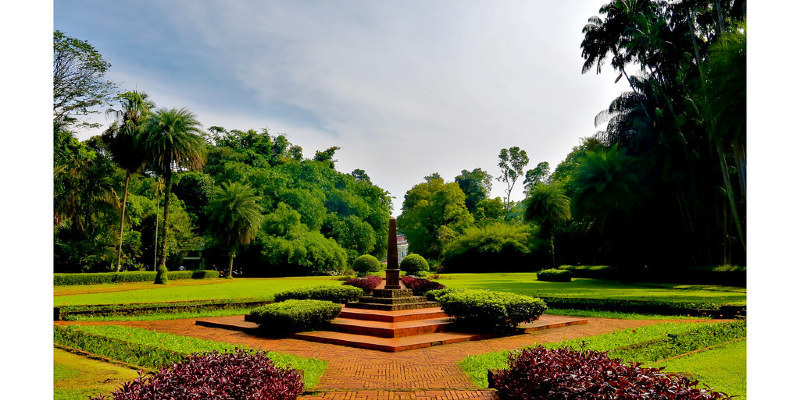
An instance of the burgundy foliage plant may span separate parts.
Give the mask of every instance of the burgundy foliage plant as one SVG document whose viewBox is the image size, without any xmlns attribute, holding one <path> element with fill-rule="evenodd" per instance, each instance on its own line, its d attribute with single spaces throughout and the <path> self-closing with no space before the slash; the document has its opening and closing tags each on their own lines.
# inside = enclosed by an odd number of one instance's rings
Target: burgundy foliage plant
<svg viewBox="0 0 800 400">
<path fill-rule="evenodd" d="M 368 294 L 374 289 L 382 282 L 382 278 L 378 276 L 369 275 L 361 278 L 353 278 L 348 280 L 343 283 L 343 285 L 348 285 L 360 288 L 367 294 Z"/>
<path fill-rule="evenodd" d="M 413 290 L 415 295 L 420 296 L 431 290 L 436 290 L 443 289 L 446 287 L 438 282 L 427 280 L 428 279 L 417 278 L 410 276 L 406 276 L 401 278 L 403 282 L 407 288 Z"/>
<path fill-rule="evenodd" d="M 137 378 L 124 384 L 108 397 L 101 396 L 93 400 L 149 400 L 172 399 L 177 400 L 200 399 L 240 400 L 294 400 L 303 391 L 303 383 L 300 374 L 293 370 L 276 367 L 264 352 L 238 350 L 234 353 L 219 353 L 215 352 L 191 355 L 183 361 L 164 368 L 157 372 L 141 375 Z"/>
<path fill-rule="evenodd" d="M 723 393 L 697 388 L 697 382 L 680 375 L 662 373 L 661 369 L 643 368 L 637 364 L 627 365 L 608 357 L 606 353 L 586 350 L 580 351 L 564 348 L 548 350 L 541 346 L 512 353 L 509 358 L 509 369 L 500 371 L 493 376 L 493 385 L 502 399 L 509 400 L 526 400 L 530 399 L 545 400 L 573 400 L 606 399 L 629 400 L 657 399 L 670 400 L 697 400 L 730 399 L 731 397 Z"/>
</svg>

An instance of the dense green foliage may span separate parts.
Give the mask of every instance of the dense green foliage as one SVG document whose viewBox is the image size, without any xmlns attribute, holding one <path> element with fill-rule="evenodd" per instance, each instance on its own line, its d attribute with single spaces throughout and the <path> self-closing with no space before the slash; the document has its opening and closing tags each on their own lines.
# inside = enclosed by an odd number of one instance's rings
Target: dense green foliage
<svg viewBox="0 0 800 400">
<path fill-rule="evenodd" d="M 321 330 L 327 326 L 329 322 L 338 316 L 342 308 L 341 304 L 337 304 L 333 302 L 320 300 L 297 300 L 291 299 L 280 302 L 269 304 L 255 309 L 247 316 L 248 320 L 258 323 L 262 330 L 268 333 L 279 335 L 296 332 L 305 331 Z"/>
<path fill-rule="evenodd" d="M 438 298 L 443 310 L 447 315 L 455 318 L 457 322 L 463 323 L 475 328 L 488 329 L 499 332 L 506 332 L 513 331 L 520 323 L 535 320 L 547 309 L 545 302 L 537 298 L 505 292 L 495 292 L 487 290 L 466 290 L 450 292 Z"/>
<path fill-rule="evenodd" d="M 416 275 L 422 272 L 427 272 L 430 268 L 428 263 L 426 259 L 420 255 L 413 253 L 409 254 L 400 262 L 399 267 L 400 269 L 410 275 Z"/>
<path fill-rule="evenodd" d="M 167 268 L 163 265 L 161 265 L 157 268 L 156 273 L 156 275 L 154 281 L 155 284 L 167 284 L 168 282 L 168 272 Z"/>
<path fill-rule="evenodd" d="M 158 332 L 144 329 L 111 325 L 78 325 L 74 326 L 54 326 L 54 339 L 55 343 L 142 367 L 156 368 L 165 364 L 179 361 L 189 354 L 214 351 L 228 353 L 240 348 L 249 349 L 242 346 Z M 292 368 L 304 371 L 306 388 L 312 388 L 317 382 L 328 364 L 324 361 L 312 358 L 306 358 L 283 353 L 269 352 L 269 357 L 279 366 Z"/>
<path fill-rule="evenodd" d="M 545 281 L 558 282 L 571 282 L 572 278 L 572 274 L 569 270 L 555 269 L 546 269 L 537 272 L 537 280 Z"/>
<path fill-rule="evenodd" d="M 531 249 L 533 245 L 531 241 L 530 227 L 522 225 L 513 225 L 502 223 L 495 223 L 482 227 L 471 227 L 464 230 L 463 234 L 457 236 L 446 244 L 442 253 L 442 265 L 448 271 L 482 272 L 487 271 L 531 271 L 534 258 Z"/>
<path fill-rule="evenodd" d="M 362 274 L 366 274 L 372 272 L 377 272 L 382 269 L 382 265 L 380 261 L 375 257 L 371 255 L 360 255 L 353 263 L 353 270 Z"/>
<path fill-rule="evenodd" d="M 275 294 L 274 298 L 276 302 L 279 302 L 291 299 L 304 300 L 308 299 L 315 300 L 323 300 L 333 302 L 339 304 L 343 304 L 357 300 L 359 296 L 364 294 L 363 289 L 348 285 L 340 286 L 318 286 L 289 290 Z"/>
<path fill-rule="evenodd" d="M 89 285 L 105 283 L 115 283 L 134 282 L 153 281 L 157 272 L 149 271 L 133 271 L 131 272 L 89 273 L 58 273 L 54 274 L 53 281 L 53 286 L 72 285 Z M 217 271 L 196 270 L 198 271 L 169 271 L 167 274 L 168 279 L 210 279 L 219 277 Z"/>
</svg>

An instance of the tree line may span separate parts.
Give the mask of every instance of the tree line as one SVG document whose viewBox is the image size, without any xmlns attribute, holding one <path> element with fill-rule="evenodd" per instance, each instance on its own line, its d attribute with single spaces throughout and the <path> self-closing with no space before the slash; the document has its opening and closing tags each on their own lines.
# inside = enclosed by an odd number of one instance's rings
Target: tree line
<svg viewBox="0 0 800 400">
<path fill-rule="evenodd" d="M 261 130 L 229 130 L 215 125 L 204 130 L 194 113 L 184 108 L 157 108 L 146 93 L 137 91 L 119 92 L 115 84 L 103 78 L 110 65 L 90 44 L 57 31 L 54 35 L 54 236 L 55 272 L 101 271 L 179 268 L 182 252 L 202 249 L 209 268 L 218 266 L 230 276 L 237 259 L 237 268 L 247 275 L 334 274 L 343 272 L 361 254 L 385 255 L 391 204 L 389 193 L 372 183 L 365 171 L 358 169 L 349 174 L 336 171 L 335 147 L 315 152 L 314 158 L 305 158 L 301 147 L 294 145 L 284 136 Z M 110 103 L 107 114 L 115 119 L 102 134 L 81 142 L 74 134 L 75 127 L 88 124 L 83 118 Z"/>
<path fill-rule="evenodd" d="M 692 266 L 746 265 L 746 34 L 744 1 L 696 0 L 669 1 L 619 0 L 607 3 L 584 25 L 582 42 L 583 74 L 609 67 L 619 73 L 617 81 L 630 87 L 596 116 L 595 123 L 606 128 L 582 140 L 551 173 L 546 162 L 524 172 L 529 160 L 525 151 L 515 148 L 502 149 L 499 155 L 500 181 L 506 184 L 506 200 L 487 198 L 492 179 L 483 169 L 465 170 L 448 183 L 435 173 L 406 193 L 398 227 L 409 236 L 411 250 L 442 261 L 444 266 L 457 270 L 530 269 L 532 265 L 581 264 L 609 264 L 631 269 L 650 269 L 673 272 Z M 526 199 L 516 204 L 508 200 L 515 183 L 524 176 Z"/>
</svg>

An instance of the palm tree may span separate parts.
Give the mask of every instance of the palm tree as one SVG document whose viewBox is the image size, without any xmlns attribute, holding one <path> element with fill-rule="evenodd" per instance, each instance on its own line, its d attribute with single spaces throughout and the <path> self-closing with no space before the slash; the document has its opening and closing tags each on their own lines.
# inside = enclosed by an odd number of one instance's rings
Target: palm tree
<svg viewBox="0 0 800 400">
<path fill-rule="evenodd" d="M 526 206 L 524 217 L 527 221 L 531 221 L 539 225 L 543 235 L 549 236 L 552 265 L 555 268 L 555 258 L 554 233 L 555 227 L 566 222 L 571 218 L 570 209 L 570 201 L 561 187 L 556 184 L 538 184 L 531 187 L 530 196 L 526 201 Z"/>
<path fill-rule="evenodd" d="M 222 244 L 228 249 L 229 263 L 228 278 L 232 278 L 233 260 L 236 256 L 236 247 L 241 244 L 249 244 L 255 237 L 261 225 L 262 217 L 262 209 L 259 203 L 261 199 L 249 185 L 234 182 L 222 184 L 222 189 L 218 192 L 209 205 L 209 219 L 213 233 Z"/>
<path fill-rule="evenodd" d="M 154 170 L 164 178 L 164 204 L 162 237 L 166 239 L 168 233 L 169 211 L 172 172 L 174 168 L 181 169 L 201 169 L 205 160 L 206 143 L 201 135 L 200 124 L 193 113 L 184 108 L 178 109 L 172 109 L 159 109 L 148 119 L 140 137 L 136 142 L 142 148 Z M 166 269 L 166 240 L 162 240 L 161 245 L 161 261 L 159 269 Z"/>
<path fill-rule="evenodd" d="M 146 93 L 134 91 L 121 94 L 117 97 L 120 101 L 122 107 L 120 110 L 108 109 L 107 114 L 114 114 L 117 119 L 101 136 L 112 159 L 118 166 L 126 171 L 125 183 L 120 223 L 119 244 L 117 258 L 117 271 L 121 270 L 122 249 L 127 198 L 130 178 L 131 174 L 140 172 L 146 163 L 146 157 L 142 150 L 135 145 L 137 136 L 141 133 L 145 121 L 154 105 L 149 99 Z"/>
</svg>

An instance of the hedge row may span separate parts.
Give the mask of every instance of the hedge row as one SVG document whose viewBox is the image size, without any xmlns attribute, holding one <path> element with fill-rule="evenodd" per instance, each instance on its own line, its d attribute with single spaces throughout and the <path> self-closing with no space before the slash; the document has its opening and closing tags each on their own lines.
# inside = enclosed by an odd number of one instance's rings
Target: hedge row
<svg viewBox="0 0 800 400">
<path fill-rule="evenodd" d="M 643 281 L 672 282 L 706 284 L 717 284 L 739 286 L 746 286 L 746 267 L 732 266 L 694 267 L 680 270 L 674 269 L 665 271 L 635 270 L 622 270 L 616 267 L 599 265 L 593 266 L 584 266 L 562 265 L 558 269 L 571 271 L 574 277 L 612 280 Z"/>
<path fill-rule="evenodd" d="M 556 269 L 547 269 L 537 272 L 537 279 L 541 281 L 564 282 L 571 282 L 572 278 L 572 272 L 568 270 Z"/>
<path fill-rule="evenodd" d="M 105 336 L 85 332 L 74 326 L 54 326 L 54 343 L 64 346 L 84 351 L 138 366 L 152 368 L 158 368 L 164 365 L 180 362 L 185 358 L 186 354 L 156 346 L 131 342 Z"/>
<path fill-rule="evenodd" d="M 297 300 L 322 300 L 342 304 L 354 301 L 364 294 L 364 291 L 356 287 L 348 285 L 340 286 L 318 286 L 305 288 L 301 288 L 289 290 L 278 293 L 274 296 L 275 301 L 279 302 L 292 299 Z"/>
<path fill-rule="evenodd" d="M 520 323 L 532 321 L 538 318 L 547 308 L 545 302 L 538 298 L 505 292 L 495 292 L 487 290 L 464 290 L 449 293 L 439 297 L 439 301 L 443 310 L 447 315 L 455 318 L 457 322 L 479 329 L 486 329 L 499 333 L 505 333 L 514 331 Z"/>
<path fill-rule="evenodd" d="M 143 282 L 154 281 L 157 273 L 154 271 L 131 271 L 128 272 L 88 273 L 58 273 L 54 274 L 54 286 L 73 285 L 86 285 L 110 283 L 137 282 Z M 170 271 L 166 273 L 169 280 L 178 279 L 210 279 L 219 277 L 219 272 L 212 270 L 197 270 L 193 271 Z"/>
<path fill-rule="evenodd" d="M 249 308 L 270 303 L 270 299 L 224 299 L 220 300 L 209 300 L 193 301 L 146 303 L 116 304 L 63 306 L 54 308 L 54 320 L 73 320 L 72 316 L 81 315 L 103 316 L 124 315 L 143 315 L 155 313 L 170 313 L 225 309 Z"/>
<path fill-rule="evenodd" d="M 257 323 L 266 332 L 274 334 L 284 334 L 304 331 L 319 330 L 327 327 L 330 321 L 338 316 L 342 308 L 341 304 L 328 301 L 316 300 L 292 300 L 269 304 L 254 310 L 246 316 L 246 320 Z M 360 292 L 360 289 L 354 288 Z"/>
<path fill-rule="evenodd" d="M 675 302 L 608 299 L 569 298 L 541 297 L 551 308 L 573 309 L 602 311 L 611 311 L 627 313 L 633 313 L 667 315 L 681 315 L 702 316 L 713 315 L 720 312 L 723 307 L 713 303 Z"/>
</svg>

